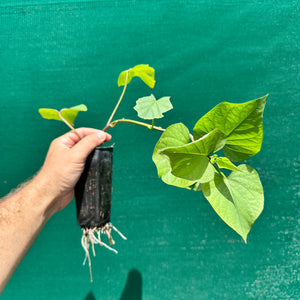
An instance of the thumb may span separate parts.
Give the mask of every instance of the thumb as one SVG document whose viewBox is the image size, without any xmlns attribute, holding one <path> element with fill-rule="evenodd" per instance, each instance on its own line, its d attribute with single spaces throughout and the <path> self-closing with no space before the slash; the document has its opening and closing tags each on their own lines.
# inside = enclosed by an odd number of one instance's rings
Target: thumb
<svg viewBox="0 0 300 300">
<path fill-rule="evenodd" d="M 76 156 L 80 156 L 81 158 L 85 160 L 90 153 L 91 153 L 94 148 L 110 140 L 111 139 L 110 135 L 109 135 L 102 131 L 97 131 L 99 132 L 93 133 L 88 135 L 83 138 L 71 148 L 71 150 Z"/>
</svg>

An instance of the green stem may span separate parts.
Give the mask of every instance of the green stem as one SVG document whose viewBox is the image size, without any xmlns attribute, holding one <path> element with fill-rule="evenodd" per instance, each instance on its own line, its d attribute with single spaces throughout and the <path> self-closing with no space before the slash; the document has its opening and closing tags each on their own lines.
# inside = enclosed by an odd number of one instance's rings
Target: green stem
<svg viewBox="0 0 300 300">
<path fill-rule="evenodd" d="M 155 119 L 153 119 L 152 122 L 152 130 L 154 127 L 154 123 Z"/>
<path fill-rule="evenodd" d="M 121 95 L 111 115 L 108 120 L 106 125 L 103 130 L 103 131 L 107 131 L 108 128 L 111 127 L 111 122 L 121 102 L 124 96 L 127 86 L 128 82 L 128 78 L 129 70 L 127 70 L 126 73 L 126 77 L 124 87 Z"/>
<path fill-rule="evenodd" d="M 213 165 L 219 174 L 223 176 L 225 178 L 227 178 L 225 175 L 218 166 L 214 163 Z"/>
<path fill-rule="evenodd" d="M 119 123 L 128 123 L 137 125 L 145 127 L 151 130 L 152 129 L 163 132 L 167 129 L 161 128 L 163 127 L 154 126 L 154 120 L 152 120 L 152 124 L 150 124 L 134 120 L 122 118 L 123 119 L 116 120 L 110 123 L 106 129 L 106 130 L 110 127 L 112 128 L 116 126 Z M 193 141 L 194 143 L 193 135 L 191 134 L 189 134 L 192 143 Z"/>
<path fill-rule="evenodd" d="M 80 135 L 72 125 L 63 117 L 61 113 L 65 110 L 67 109 L 60 109 L 62 110 L 58 111 L 59 116 L 64 123 L 81 139 L 83 138 Z"/>
<path fill-rule="evenodd" d="M 116 120 L 110 123 L 109 126 L 110 127 L 114 127 L 119 123 L 129 123 L 145 127 L 151 130 L 152 129 L 163 132 L 165 131 L 165 129 L 161 127 L 155 126 L 152 125 L 154 124 L 149 124 L 142 122 L 137 121 L 129 119 L 123 119 L 125 118 L 117 120 Z"/>
</svg>

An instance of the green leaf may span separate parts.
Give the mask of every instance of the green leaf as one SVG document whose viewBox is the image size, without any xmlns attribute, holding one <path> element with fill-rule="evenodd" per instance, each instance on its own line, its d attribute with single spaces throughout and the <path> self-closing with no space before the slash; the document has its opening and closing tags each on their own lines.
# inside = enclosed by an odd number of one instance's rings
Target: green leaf
<svg viewBox="0 0 300 300">
<path fill-rule="evenodd" d="M 170 101 L 170 97 L 165 97 L 161 98 L 158 100 L 155 99 L 154 95 L 149 95 L 151 96 L 141 98 L 136 101 L 137 105 L 133 108 L 138 112 L 138 115 L 140 118 L 149 120 L 161 118 L 163 117 L 163 113 L 168 111 L 172 109 L 173 107 Z"/>
<path fill-rule="evenodd" d="M 172 168 L 171 173 L 177 177 L 191 181 L 196 181 L 202 183 L 207 182 L 213 179 L 215 174 L 215 169 L 213 165 L 209 162 L 209 158 L 206 156 L 194 154 L 182 153 L 172 153 L 172 150 L 167 149 L 161 152 L 169 157 L 170 163 Z"/>
<path fill-rule="evenodd" d="M 87 111 L 87 106 L 83 104 L 79 104 L 81 105 L 79 105 L 74 106 L 68 109 L 72 110 L 83 111 Z"/>
<path fill-rule="evenodd" d="M 158 175 L 166 184 L 173 185 L 178 187 L 187 188 L 191 186 L 196 182 L 193 181 L 185 180 L 172 175 L 171 170 L 170 162 L 166 156 L 159 153 L 162 149 L 172 146 L 177 146 L 184 145 L 190 142 L 189 131 L 186 126 L 181 123 L 177 123 L 168 127 L 161 136 L 155 147 L 152 158 L 157 168 Z"/>
<path fill-rule="evenodd" d="M 60 120 L 61 122 L 61 118 L 59 116 L 59 112 L 57 110 L 53 109 L 44 108 L 40 108 L 39 111 L 40 114 L 43 118 L 48 119 Z"/>
<path fill-rule="evenodd" d="M 247 241 L 247 236 L 253 224 L 263 210 L 264 202 L 263 188 L 260 181 L 259 176 L 254 169 L 247 165 L 243 164 L 238 167 L 242 172 L 238 172 L 234 171 L 226 178 L 216 173 L 214 180 L 207 183 L 203 184 L 203 194 L 223 221 L 233 229 L 240 235 L 241 235 L 245 242 Z"/>
<path fill-rule="evenodd" d="M 71 124 L 73 127 L 76 118 L 79 111 L 87 111 L 87 107 L 85 105 L 81 104 L 67 109 L 63 109 L 60 111 L 63 118 L 65 118 L 67 122 Z"/>
<path fill-rule="evenodd" d="M 214 162 L 219 166 L 217 167 L 222 168 L 229 169 L 229 170 L 241 172 L 241 170 L 237 167 L 226 157 L 218 157 L 214 159 Z"/>
<path fill-rule="evenodd" d="M 260 151 L 263 137 L 263 127 L 262 123 L 263 113 L 268 94 L 266 96 L 247 102 L 239 104 L 224 102 L 219 104 L 200 119 L 196 124 L 193 130 L 194 137 L 197 139 L 216 128 L 218 128 L 227 135 L 227 141 L 224 150 L 225 155 L 232 161 L 241 161 L 246 159 Z"/>
<path fill-rule="evenodd" d="M 203 183 L 196 182 L 193 186 L 189 187 L 195 191 L 201 191 L 203 186 Z"/>
<path fill-rule="evenodd" d="M 39 112 L 43 118 L 48 119 L 52 119 L 62 121 L 62 120 L 59 114 L 69 123 L 73 126 L 76 118 L 79 111 L 87 111 L 87 107 L 83 104 L 82 104 L 69 108 L 64 108 L 59 111 L 58 111 L 54 109 L 49 109 L 43 108 L 39 109 Z"/>
<path fill-rule="evenodd" d="M 223 148 L 226 142 L 226 137 L 224 133 L 218 129 L 215 129 L 199 139 L 195 141 L 182 146 L 171 147 L 168 149 L 173 149 L 178 153 L 183 153 L 198 154 L 207 156 Z"/>
<path fill-rule="evenodd" d="M 137 65 L 134 67 L 128 70 L 121 72 L 118 79 L 118 86 L 124 86 L 126 82 L 126 74 L 128 71 L 128 76 L 127 85 L 131 81 L 133 77 L 138 77 L 146 84 L 151 88 L 153 89 L 155 84 L 155 70 L 151 67 L 150 66 L 145 64 L 140 64 L 142 65 Z"/>
<path fill-rule="evenodd" d="M 226 141 L 225 134 L 218 129 L 216 129 L 211 132 L 198 140 L 188 144 L 181 146 L 169 147 L 161 150 L 161 153 L 168 156 L 171 166 L 172 170 L 172 174 L 176 176 L 187 180 L 200 182 L 201 183 L 209 181 L 214 178 L 215 170 L 214 166 L 209 161 L 208 155 L 219 150 L 224 146 Z"/>
</svg>

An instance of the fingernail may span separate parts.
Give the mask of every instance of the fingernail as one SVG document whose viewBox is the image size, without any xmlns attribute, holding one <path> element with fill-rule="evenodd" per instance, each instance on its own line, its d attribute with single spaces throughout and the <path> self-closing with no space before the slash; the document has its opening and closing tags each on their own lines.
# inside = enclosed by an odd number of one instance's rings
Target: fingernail
<svg viewBox="0 0 300 300">
<path fill-rule="evenodd" d="M 100 131 L 98 132 L 97 133 L 98 137 L 102 139 L 105 139 L 105 135 L 106 135 L 104 132 Z"/>
</svg>

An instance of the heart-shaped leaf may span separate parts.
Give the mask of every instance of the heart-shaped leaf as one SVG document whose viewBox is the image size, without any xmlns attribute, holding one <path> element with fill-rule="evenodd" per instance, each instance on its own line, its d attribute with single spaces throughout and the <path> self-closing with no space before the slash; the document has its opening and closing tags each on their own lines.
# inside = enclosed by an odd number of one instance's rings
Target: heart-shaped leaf
<svg viewBox="0 0 300 300">
<path fill-rule="evenodd" d="M 167 149 L 161 152 L 169 157 L 170 163 L 172 168 L 171 173 L 177 177 L 188 180 L 192 181 L 196 181 L 202 183 L 207 182 L 213 179 L 215 174 L 215 169 L 213 165 L 209 162 L 209 158 L 206 156 L 194 154 L 172 152 L 172 150 Z"/>
<path fill-rule="evenodd" d="M 169 147 L 161 150 L 161 153 L 168 156 L 171 166 L 172 170 L 172 174 L 176 176 L 187 180 L 200 182 L 201 183 L 208 182 L 214 178 L 215 170 L 214 166 L 209 161 L 208 155 L 219 150 L 225 145 L 226 141 L 225 134 L 218 129 L 214 129 L 213 131 L 196 141 L 181 146 Z"/>
<path fill-rule="evenodd" d="M 133 77 L 138 77 L 146 84 L 151 88 L 153 89 L 155 84 L 155 70 L 151 67 L 148 65 L 144 64 L 140 64 L 126 71 L 121 72 L 118 79 L 118 86 L 124 86 L 126 82 L 127 73 L 128 71 L 128 75 L 127 84 L 131 81 Z"/>
<path fill-rule="evenodd" d="M 253 224 L 263 210 L 264 200 L 263 188 L 260 181 L 259 176 L 254 169 L 247 165 L 243 164 L 238 167 L 242 172 L 238 172 L 234 171 L 226 178 L 216 173 L 214 180 L 203 184 L 202 190 L 204 195 L 206 198 L 223 221 L 236 231 L 244 240 L 246 242 L 248 234 Z"/>
<path fill-rule="evenodd" d="M 176 177 L 171 172 L 171 166 L 169 160 L 166 156 L 159 153 L 162 149 L 173 146 L 177 146 L 184 145 L 190 142 L 189 131 L 185 125 L 181 123 L 177 123 L 168 127 L 161 136 L 155 147 L 152 158 L 157 168 L 158 175 L 166 184 L 173 185 L 178 187 L 187 188 L 193 185 L 196 181 L 191 181 Z"/>
<path fill-rule="evenodd" d="M 223 132 L 218 129 L 214 129 L 214 130 L 197 140 L 181 146 L 168 147 L 170 148 L 164 150 L 171 150 L 177 153 L 185 153 L 201 155 L 207 156 L 223 148 L 226 142 L 226 136 Z"/>
<path fill-rule="evenodd" d="M 224 150 L 225 155 L 232 161 L 241 161 L 246 159 L 260 151 L 263 137 L 263 127 L 262 123 L 263 113 L 266 101 L 268 95 L 245 103 L 237 104 L 224 102 L 219 104 L 201 118 L 196 124 L 193 130 L 194 137 L 197 139 L 216 128 L 218 128 L 227 135 L 227 141 Z"/>
<path fill-rule="evenodd" d="M 170 97 L 165 97 L 161 98 L 157 101 L 154 95 L 149 95 L 151 96 L 141 98 L 136 101 L 136 105 L 134 108 L 138 113 L 139 118 L 150 120 L 155 119 L 162 118 L 164 113 L 172 109 L 173 107 L 170 101 Z"/>
</svg>

